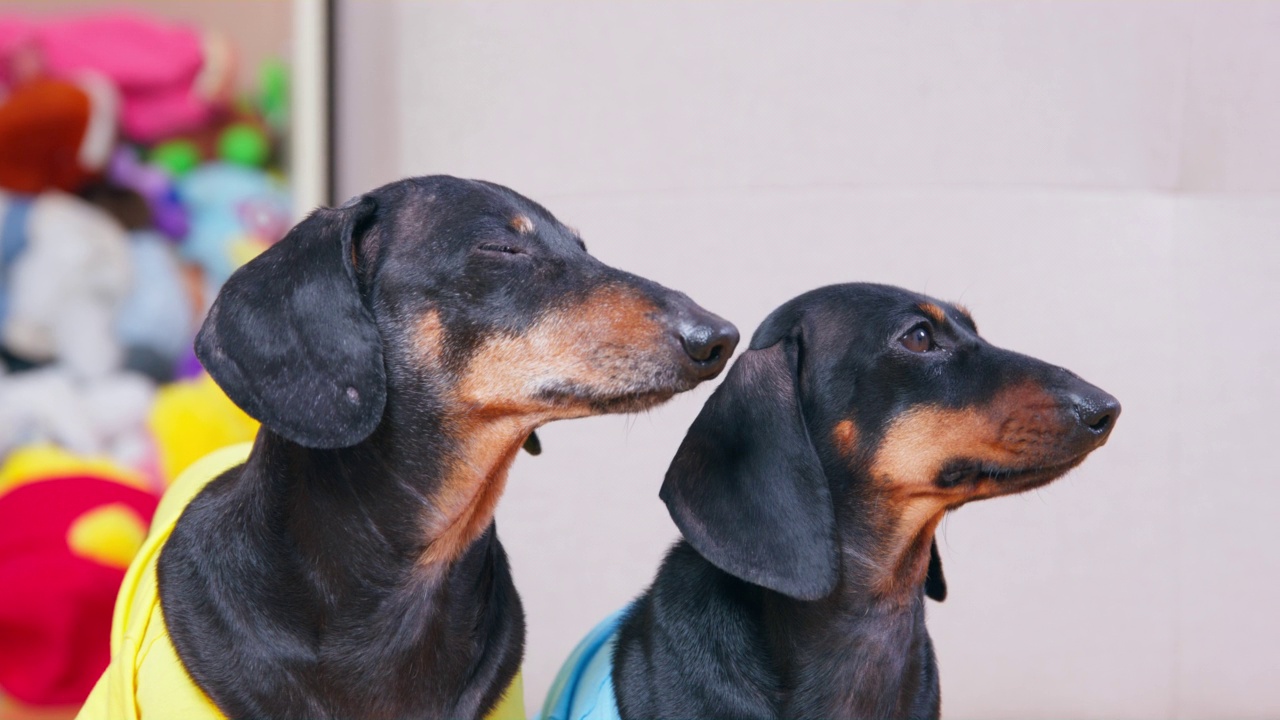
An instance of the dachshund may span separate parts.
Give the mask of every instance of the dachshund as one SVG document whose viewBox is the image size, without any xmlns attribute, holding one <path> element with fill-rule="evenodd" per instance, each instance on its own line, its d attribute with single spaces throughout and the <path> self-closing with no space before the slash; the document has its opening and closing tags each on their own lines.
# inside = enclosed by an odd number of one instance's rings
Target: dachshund
<svg viewBox="0 0 1280 720">
<path fill-rule="evenodd" d="M 516 675 L 523 651 L 524 616 L 492 518 L 510 466 L 522 446 L 537 452 L 536 428 L 548 421 L 648 409 L 715 376 L 724 368 L 738 341 L 737 329 L 680 293 L 606 265 L 589 255 L 580 236 L 541 206 L 498 184 L 433 175 L 394 182 L 333 209 L 318 209 L 225 283 L 196 340 L 197 356 L 230 398 L 263 425 L 245 461 L 210 481 L 186 506 L 159 554 L 156 576 L 164 621 L 181 665 L 222 714 L 234 718 L 468 718 L 489 713 Z"/>
<path fill-rule="evenodd" d="M 933 533 L 946 513 L 969 502 L 1039 488 L 1075 467 L 1108 439 L 1121 410 L 1116 399 L 1062 368 L 993 346 L 981 338 L 967 309 L 891 286 L 847 283 L 811 291 L 783 304 L 768 317 L 691 426 L 665 477 L 660 495 L 683 536 L 664 560 L 651 587 L 627 609 L 604 623 L 574 652 L 546 705 L 548 718 L 937 718 L 941 709 L 938 671 L 924 616 L 924 596 L 942 601 L 947 590 Z"/>
</svg>

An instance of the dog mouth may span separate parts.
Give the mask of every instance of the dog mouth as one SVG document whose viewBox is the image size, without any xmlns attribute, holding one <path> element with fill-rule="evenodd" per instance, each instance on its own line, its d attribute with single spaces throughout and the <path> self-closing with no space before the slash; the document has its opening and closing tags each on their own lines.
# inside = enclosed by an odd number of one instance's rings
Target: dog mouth
<svg viewBox="0 0 1280 720">
<path fill-rule="evenodd" d="M 1060 477 L 1083 462 L 1089 453 L 1085 453 L 1064 462 L 1022 467 L 1011 467 L 982 462 L 961 460 L 950 464 L 939 473 L 936 482 L 940 488 L 956 488 L 988 482 L 994 483 L 1001 492 L 1018 492 L 1031 489 L 1045 485 Z"/>
<path fill-rule="evenodd" d="M 629 394 L 608 398 L 595 399 L 588 404 L 602 413 L 632 413 L 647 410 L 666 402 L 675 395 L 677 391 L 652 391 Z"/>
<path fill-rule="evenodd" d="M 566 383 L 542 388 L 538 394 L 541 400 L 557 406 L 586 408 L 592 414 L 622 414 L 640 412 L 650 409 L 669 400 L 676 394 L 690 388 L 668 385 L 605 390 Z"/>
</svg>

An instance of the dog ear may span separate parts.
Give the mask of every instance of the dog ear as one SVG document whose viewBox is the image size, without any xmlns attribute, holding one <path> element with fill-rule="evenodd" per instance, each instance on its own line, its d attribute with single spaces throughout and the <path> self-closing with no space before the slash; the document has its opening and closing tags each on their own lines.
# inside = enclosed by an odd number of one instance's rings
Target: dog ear
<svg viewBox="0 0 1280 720">
<path fill-rule="evenodd" d="M 381 342 L 374 318 L 362 300 L 355 273 L 355 240 L 371 220 L 377 205 L 367 196 L 337 209 L 319 208 L 290 231 L 284 238 L 234 273 L 224 285 L 195 341 L 196 355 L 223 390 L 244 411 L 284 437 L 308 448 L 333 448 L 351 446 L 367 438 L 380 423 L 386 399 L 386 381 Z"/>
<path fill-rule="evenodd" d="M 828 484 L 802 414 L 798 386 L 798 340 L 785 339 L 768 347 L 748 351 L 740 357 L 692 424 L 667 473 L 660 494 L 677 526 L 696 550 L 721 569 L 740 578 L 798 599 L 813 600 L 831 593 L 838 575 L 834 511 Z"/>
<path fill-rule="evenodd" d="M 925 592 L 928 597 L 938 602 L 944 601 L 947 594 L 947 588 L 940 557 L 935 537 L 931 544 L 930 557 L 925 583 Z"/>
</svg>

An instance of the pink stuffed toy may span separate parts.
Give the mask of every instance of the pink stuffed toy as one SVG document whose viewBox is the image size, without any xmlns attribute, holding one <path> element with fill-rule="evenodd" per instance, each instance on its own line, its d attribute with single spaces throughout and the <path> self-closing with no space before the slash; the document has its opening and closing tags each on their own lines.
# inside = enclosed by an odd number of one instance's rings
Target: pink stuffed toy
<svg viewBox="0 0 1280 720">
<path fill-rule="evenodd" d="M 0 54 L 10 53 L 0 60 L 11 76 L 24 71 L 13 69 L 37 61 L 45 73 L 60 78 L 75 78 L 90 70 L 105 76 L 117 86 L 123 99 L 121 125 L 126 137 L 148 143 L 200 127 L 209 121 L 227 97 L 233 73 L 230 46 L 217 35 L 203 35 L 190 27 L 165 23 L 126 11 L 32 22 L 16 17 L 0 18 Z"/>
</svg>

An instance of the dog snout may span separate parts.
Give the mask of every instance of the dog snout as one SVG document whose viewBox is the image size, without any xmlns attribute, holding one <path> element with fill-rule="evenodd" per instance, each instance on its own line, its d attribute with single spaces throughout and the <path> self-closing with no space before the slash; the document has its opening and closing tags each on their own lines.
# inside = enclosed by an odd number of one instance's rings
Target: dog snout
<svg viewBox="0 0 1280 720">
<path fill-rule="evenodd" d="M 1121 405 L 1115 397 L 1097 388 L 1090 388 L 1093 392 L 1073 392 L 1070 396 L 1074 413 L 1080 425 L 1090 434 L 1100 441 L 1105 439 L 1111 432 L 1121 411 Z"/>
<path fill-rule="evenodd" d="M 1051 369 L 1055 379 L 1049 385 L 1056 388 L 1054 393 L 1059 399 L 1064 416 L 1062 420 L 1075 430 L 1071 433 L 1080 444 L 1091 450 L 1105 443 L 1116 423 L 1121 411 L 1121 405 L 1114 396 L 1089 383 L 1065 368 L 1055 367 Z"/>
<path fill-rule="evenodd" d="M 725 369 L 740 340 L 739 331 L 732 323 L 700 306 L 684 293 L 670 289 L 651 281 L 621 272 L 627 283 L 639 289 L 652 305 L 653 311 L 649 317 L 661 327 L 667 338 L 663 352 L 668 361 L 676 365 L 679 376 L 677 383 L 687 389 L 700 382 L 714 378 Z"/>
<path fill-rule="evenodd" d="M 1080 451 L 1089 452 L 1105 443 L 1114 427 L 1121 411 L 1121 405 L 1115 397 L 1073 375 L 1067 375 L 1067 385 L 1060 388 L 1060 397 L 1063 404 L 1064 421 L 1071 429 L 1068 434 L 1072 439 L 1071 444 Z"/>
<path fill-rule="evenodd" d="M 680 341 L 697 374 L 699 379 L 708 379 L 716 376 L 722 371 L 735 350 L 739 340 L 739 332 L 733 324 L 710 313 L 704 313 L 704 317 L 695 322 L 682 324 L 677 330 Z"/>
</svg>

